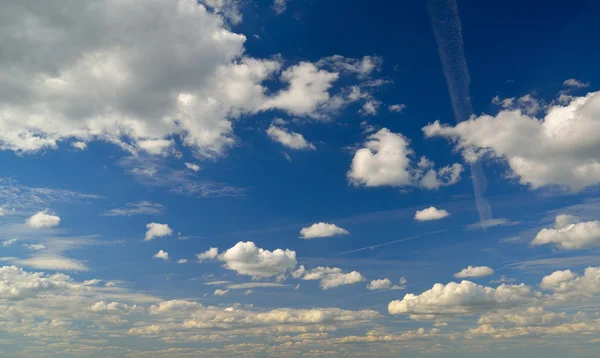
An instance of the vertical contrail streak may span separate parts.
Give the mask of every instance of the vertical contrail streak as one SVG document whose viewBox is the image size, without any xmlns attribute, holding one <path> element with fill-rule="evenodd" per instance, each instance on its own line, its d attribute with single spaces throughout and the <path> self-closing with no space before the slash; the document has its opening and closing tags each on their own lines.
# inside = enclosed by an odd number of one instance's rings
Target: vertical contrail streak
<svg viewBox="0 0 600 358">
<path fill-rule="evenodd" d="M 473 112 L 469 92 L 470 78 L 463 47 L 462 28 L 457 5 L 455 0 L 428 0 L 428 8 L 434 34 L 437 42 L 440 58 L 442 63 L 456 121 L 460 122 L 468 119 Z M 470 166 L 477 209 L 482 227 L 484 222 L 492 218 L 491 208 L 485 196 L 487 181 L 479 160 Z"/>
</svg>

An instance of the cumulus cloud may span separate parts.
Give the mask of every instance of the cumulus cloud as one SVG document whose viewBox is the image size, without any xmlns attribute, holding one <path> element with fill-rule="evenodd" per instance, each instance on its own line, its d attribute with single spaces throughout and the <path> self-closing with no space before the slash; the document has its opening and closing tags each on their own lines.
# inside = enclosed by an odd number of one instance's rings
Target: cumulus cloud
<svg viewBox="0 0 600 358">
<path fill-rule="evenodd" d="M 27 219 L 26 223 L 29 227 L 37 229 L 49 228 L 53 227 L 58 226 L 61 220 L 59 217 L 49 212 L 49 210 L 45 210 L 37 213 Z"/>
<path fill-rule="evenodd" d="M 395 105 L 391 105 L 388 107 L 390 111 L 395 112 L 402 112 L 406 107 L 406 105 L 404 104 L 393 104 Z"/>
<path fill-rule="evenodd" d="M 124 207 L 120 208 L 114 208 L 101 215 L 108 216 L 123 216 L 146 215 L 159 215 L 163 214 L 164 210 L 164 206 L 158 203 L 147 201 L 142 201 L 134 203 L 126 203 Z"/>
<path fill-rule="evenodd" d="M 297 264 L 295 251 L 278 249 L 271 251 L 257 247 L 254 242 L 239 242 L 234 246 L 220 254 L 217 258 L 224 263 L 224 267 L 239 274 L 257 277 L 270 277 L 279 275 L 295 268 Z"/>
<path fill-rule="evenodd" d="M 177 262 L 177 264 L 184 264 L 188 262 L 188 260 L 186 259 L 179 259 Z"/>
<path fill-rule="evenodd" d="M 579 222 L 579 217 L 568 215 L 558 215 L 556 218 L 554 228 L 545 228 L 538 232 L 531 244 L 534 245 L 540 245 L 551 244 L 567 250 L 584 249 L 600 245 L 600 221 Z"/>
<path fill-rule="evenodd" d="M 213 293 L 214 296 L 222 296 L 227 294 L 228 292 L 229 294 L 229 290 L 216 289 Z"/>
<path fill-rule="evenodd" d="M 412 294 L 406 294 L 402 300 L 391 301 L 388 306 L 389 314 L 435 315 L 442 314 L 463 314 L 506 307 L 514 307 L 531 301 L 535 296 L 530 287 L 523 284 L 517 285 L 509 285 L 503 284 L 495 288 L 479 285 L 469 281 L 463 281 L 459 283 L 451 282 L 445 285 L 437 283 L 430 289 L 418 295 Z"/>
<path fill-rule="evenodd" d="M 169 254 L 166 252 L 162 250 L 158 251 L 153 257 L 155 259 L 161 259 L 165 261 L 168 261 L 169 259 Z"/>
<path fill-rule="evenodd" d="M 311 143 L 307 142 L 303 135 L 298 133 L 293 132 L 281 127 L 271 124 L 269 128 L 267 129 L 267 133 L 272 140 L 277 142 L 288 148 L 298 150 L 314 150 L 315 146 Z"/>
<path fill-rule="evenodd" d="M 347 175 L 350 182 L 357 186 L 375 187 L 380 186 L 391 186 L 395 187 L 412 186 L 419 187 L 431 190 L 444 186 L 452 185 L 458 182 L 464 167 L 458 163 L 436 170 L 432 168 L 433 163 L 424 157 L 416 165 L 413 160 L 414 152 L 409 146 L 409 140 L 401 134 L 393 133 L 384 128 L 369 136 L 362 149 L 357 150 L 352 161 L 351 167 Z"/>
<path fill-rule="evenodd" d="M 455 143 L 456 149 L 461 150 L 466 161 L 471 162 L 484 157 L 501 158 L 507 161 L 513 176 L 519 179 L 520 183 L 533 189 L 549 185 L 557 185 L 576 190 L 600 183 L 600 116 L 600 92 L 590 92 L 586 96 L 573 98 L 567 105 L 555 104 L 550 106 L 542 117 L 538 118 L 520 108 L 503 110 L 494 116 L 487 115 L 475 116 L 454 126 L 440 124 L 439 120 L 422 128 L 427 137 L 441 136 L 449 139 Z"/>
<path fill-rule="evenodd" d="M 359 272 L 355 271 L 344 273 L 342 269 L 335 267 L 334 268 L 328 267 L 322 267 L 320 266 L 314 269 L 305 271 L 300 274 L 302 276 L 302 280 L 320 280 L 320 287 L 325 290 L 339 286 L 359 283 L 365 281 L 365 278 Z"/>
<path fill-rule="evenodd" d="M 479 277 L 483 277 L 491 275 L 494 273 L 494 270 L 486 266 L 477 266 L 475 267 L 471 266 L 467 266 L 469 267 L 463 269 L 459 272 L 454 274 L 454 277 L 458 278 Z"/>
<path fill-rule="evenodd" d="M 312 225 L 308 227 L 302 228 L 300 232 L 300 237 L 304 239 L 314 239 L 319 238 L 330 237 L 340 235 L 348 235 L 349 233 L 348 231 L 333 224 L 321 222 Z"/>
<path fill-rule="evenodd" d="M 172 235 L 173 231 L 172 230 L 168 225 L 169 224 L 163 224 L 155 223 L 154 222 L 146 225 L 147 231 L 145 235 L 145 241 L 149 241 L 154 239 L 155 238 L 159 237 L 163 237 Z"/>
<path fill-rule="evenodd" d="M 540 287 L 546 290 L 550 290 L 554 292 L 554 298 L 561 300 L 564 300 L 572 298 L 591 298 L 600 294 L 600 267 L 589 267 L 584 270 L 583 276 L 570 270 L 556 271 L 551 274 L 546 276 L 541 280 Z"/>
<path fill-rule="evenodd" d="M 218 256 L 219 252 L 218 248 L 214 247 L 212 247 L 206 251 L 196 255 L 199 261 L 202 262 L 203 260 L 207 260 L 210 259 L 210 260 L 214 259 Z"/>
<path fill-rule="evenodd" d="M 446 217 L 450 215 L 447 211 L 442 209 L 438 209 L 432 206 L 428 208 L 416 211 L 414 218 L 415 220 L 420 221 L 427 221 L 438 220 Z"/>
<path fill-rule="evenodd" d="M 581 88 L 585 88 L 590 86 L 590 83 L 588 82 L 583 82 L 576 79 L 571 78 L 566 80 L 565 80 L 563 84 L 568 87 Z"/>
<path fill-rule="evenodd" d="M 63 274 L 59 274 L 47 275 L 42 272 L 36 273 L 24 271 L 23 269 L 16 266 L 4 266 L 0 268 L 0 298 L 7 299 L 24 299 L 37 296 L 43 294 L 47 294 L 60 289 L 73 289 L 77 287 L 72 281 L 71 277 Z"/>
<path fill-rule="evenodd" d="M 367 289 L 371 290 L 375 290 L 388 289 L 390 288 L 392 284 L 390 280 L 387 278 L 383 278 L 385 279 L 377 279 L 373 280 L 367 285 Z"/>
<path fill-rule="evenodd" d="M 190 163 L 186 162 L 187 163 L 184 163 L 186 167 L 187 168 L 195 172 L 198 172 L 200 170 L 200 166 L 194 163 Z"/>
</svg>

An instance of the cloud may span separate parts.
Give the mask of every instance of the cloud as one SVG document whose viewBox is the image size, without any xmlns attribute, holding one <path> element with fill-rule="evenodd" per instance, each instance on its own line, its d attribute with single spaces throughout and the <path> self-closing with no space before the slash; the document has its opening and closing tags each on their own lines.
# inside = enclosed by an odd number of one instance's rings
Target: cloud
<svg viewBox="0 0 600 358">
<path fill-rule="evenodd" d="M 378 114 L 378 110 L 381 105 L 381 102 L 377 100 L 370 99 L 365 102 L 359 112 L 361 114 L 367 116 L 373 116 Z"/>
<path fill-rule="evenodd" d="M 466 267 L 468 268 L 463 269 L 459 272 L 454 274 L 454 277 L 458 278 L 479 277 L 483 277 L 491 275 L 494 273 L 494 270 L 486 266 L 475 266 L 477 267 L 470 266 Z"/>
<path fill-rule="evenodd" d="M 216 289 L 213 293 L 214 296 L 222 296 L 227 294 L 228 292 L 229 294 L 229 290 Z"/>
<path fill-rule="evenodd" d="M 390 288 L 392 284 L 390 280 L 387 278 L 383 278 L 385 279 L 379 279 L 373 280 L 367 285 L 367 289 L 371 290 L 375 290 L 388 289 Z"/>
<path fill-rule="evenodd" d="M 201 262 L 204 260 L 211 259 L 211 260 L 216 258 L 218 256 L 219 252 L 218 248 L 214 247 L 211 248 L 204 252 L 196 255 L 199 261 Z"/>
<path fill-rule="evenodd" d="M 308 227 L 302 228 L 300 232 L 300 237 L 304 239 L 312 239 L 330 237 L 340 235 L 348 235 L 349 233 L 348 231 L 333 224 L 320 222 L 312 225 Z"/>
<path fill-rule="evenodd" d="M 166 252 L 162 250 L 158 251 L 153 257 L 153 259 L 161 259 L 165 261 L 168 261 L 169 259 L 169 254 Z"/>
<path fill-rule="evenodd" d="M 273 9 L 278 15 L 281 14 L 286 11 L 288 0 L 274 0 L 272 5 Z"/>
<path fill-rule="evenodd" d="M 195 172 L 198 172 L 200 170 L 200 166 L 194 163 L 190 163 L 186 162 L 187 163 L 184 163 L 186 167 L 187 168 Z"/>
<path fill-rule="evenodd" d="M 391 111 L 394 112 L 401 112 L 405 110 L 407 106 L 404 104 L 396 104 L 395 105 L 391 105 L 387 108 Z"/>
<path fill-rule="evenodd" d="M 135 203 L 126 203 L 124 208 L 114 208 L 103 214 L 103 216 L 123 216 L 146 215 L 162 215 L 164 212 L 164 206 L 158 203 L 147 201 L 142 201 Z"/>
<path fill-rule="evenodd" d="M 440 209 L 442 210 L 435 208 L 434 206 L 421 210 L 416 211 L 414 218 L 415 220 L 420 221 L 427 221 L 438 220 L 449 216 L 450 215 L 446 210 Z"/>
<path fill-rule="evenodd" d="M 177 262 L 177 264 L 184 264 L 188 262 L 188 260 L 186 259 L 179 259 Z"/>
<path fill-rule="evenodd" d="M 233 284 L 229 284 L 227 285 L 227 289 L 246 289 L 267 288 L 277 288 L 290 287 L 290 285 L 282 284 L 278 283 L 260 282 L 251 282 L 249 283 Z"/>
<path fill-rule="evenodd" d="M 68 289 L 77 287 L 71 281 L 69 276 L 62 274 L 47 275 L 43 272 L 37 273 L 28 272 L 16 266 L 4 266 L 0 268 L 0 298 L 17 299 L 24 299 L 64 289 Z"/>
<path fill-rule="evenodd" d="M 478 311 L 491 310 L 504 307 L 515 307 L 530 302 L 534 299 L 534 294 L 529 286 L 523 284 L 517 285 L 509 285 L 503 284 L 495 288 L 479 285 L 469 281 L 463 281 L 459 283 L 451 282 L 445 285 L 437 283 L 430 289 L 418 295 L 412 294 L 406 294 L 402 300 L 391 301 L 387 307 L 390 314 L 434 315 L 453 314 L 466 314 Z"/>
<path fill-rule="evenodd" d="M 230 270 L 237 272 L 238 274 L 256 277 L 270 277 L 278 275 L 294 269 L 297 264 L 295 251 L 278 249 L 271 251 L 257 247 L 253 242 L 239 242 L 229 249 L 220 254 L 217 259 L 224 262 L 224 267 Z"/>
<path fill-rule="evenodd" d="M 589 267 L 584 270 L 583 276 L 570 270 L 556 271 L 549 275 L 543 277 L 540 284 L 540 288 L 553 291 L 555 299 L 562 300 L 568 300 L 573 298 L 592 299 L 600 293 L 600 267 Z"/>
<path fill-rule="evenodd" d="M 306 141 L 303 135 L 285 129 L 271 124 L 267 131 L 267 133 L 271 139 L 279 143 L 288 148 L 298 150 L 315 150 L 315 146 L 312 144 Z"/>
<path fill-rule="evenodd" d="M 171 236 L 173 232 L 171 228 L 166 224 L 153 223 L 155 222 L 146 225 L 147 231 L 145 235 L 145 241 L 149 241 L 155 239 L 153 238 L 160 237 Z"/>
<path fill-rule="evenodd" d="M 503 226 L 515 226 L 521 223 L 518 221 L 512 221 L 508 219 L 504 218 L 496 218 L 494 219 L 490 219 L 477 222 L 472 224 L 466 225 L 466 229 L 471 231 L 480 230 L 484 230 L 492 227 Z"/>
<path fill-rule="evenodd" d="M 12 264 L 36 269 L 62 271 L 89 271 L 88 267 L 83 263 L 81 261 L 69 258 L 53 253 L 44 253 L 42 254 L 38 254 L 24 258 L 0 258 L 0 261 L 5 261 Z"/>
<path fill-rule="evenodd" d="M 8 240 L 2 241 L 2 247 L 7 247 L 12 245 L 17 241 L 19 240 L 16 238 L 12 238 L 14 239 L 10 239 Z"/>
<path fill-rule="evenodd" d="M 36 229 L 51 228 L 59 225 L 60 221 L 61 221 L 60 217 L 56 216 L 51 213 L 46 209 L 37 213 L 30 217 L 26 220 L 26 224 L 30 227 Z"/>
<path fill-rule="evenodd" d="M 414 152 L 409 147 L 409 140 L 401 134 L 393 133 L 384 128 L 369 136 L 362 149 L 357 150 L 352 161 L 351 167 L 347 175 L 350 183 L 356 186 L 376 187 L 381 186 L 390 186 L 394 187 L 413 186 L 432 190 L 444 186 L 453 185 L 459 181 L 463 167 L 459 163 L 444 167 L 436 171 L 432 167 L 433 163 L 424 157 L 416 166 L 412 159 Z"/>
<path fill-rule="evenodd" d="M 302 273 L 302 280 L 320 280 L 320 287 L 324 290 L 340 286 L 359 283 L 365 281 L 365 278 L 358 271 L 353 271 L 345 273 L 340 268 L 322 267 L 320 266 L 316 268 Z"/>
<path fill-rule="evenodd" d="M 375 71 L 380 71 L 383 60 L 379 57 L 373 56 L 365 56 L 360 59 L 351 58 L 338 55 L 335 55 L 323 58 L 316 65 L 329 67 L 336 71 L 356 74 L 360 78 L 367 78 Z"/>
<path fill-rule="evenodd" d="M 557 215 L 554 228 L 545 228 L 538 232 L 531 244 L 536 245 L 552 244 L 561 248 L 568 250 L 584 249 L 600 245 L 600 221 L 579 222 L 579 217 L 568 215 Z"/>
<path fill-rule="evenodd" d="M 475 116 L 454 126 L 442 125 L 437 121 L 424 127 L 423 131 L 426 137 L 442 136 L 454 142 L 457 150 L 461 150 L 466 161 L 472 163 L 481 157 L 500 158 L 506 160 L 511 170 L 510 176 L 518 178 L 520 183 L 534 189 L 549 185 L 559 185 L 576 191 L 600 183 L 600 121 L 597 120 L 600 106 L 600 92 L 590 92 L 586 96 L 573 98 L 567 105 L 554 104 L 549 107 L 542 118 L 537 118 L 521 109 L 504 109 L 494 116 L 487 115 Z"/>
<path fill-rule="evenodd" d="M 38 250 L 42 250 L 46 249 L 46 246 L 43 244 L 24 244 L 22 245 L 28 249 L 38 251 Z"/>
<path fill-rule="evenodd" d="M 566 80 L 565 80 L 563 84 L 568 87 L 581 88 L 585 88 L 590 86 L 590 83 L 588 82 L 583 82 L 576 79 L 571 78 Z"/>
</svg>

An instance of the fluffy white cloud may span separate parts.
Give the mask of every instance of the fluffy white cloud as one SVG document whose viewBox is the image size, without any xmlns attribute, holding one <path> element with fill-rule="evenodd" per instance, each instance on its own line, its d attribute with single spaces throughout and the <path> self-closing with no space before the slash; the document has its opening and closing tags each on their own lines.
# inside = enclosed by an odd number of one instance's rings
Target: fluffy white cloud
<svg viewBox="0 0 600 358">
<path fill-rule="evenodd" d="M 213 293 L 214 296 L 222 296 L 227 294 L 228 292 L 229 294 L 229 290 L 216 289 Z"/>
<path fill-rule="evenodd" d="M 467 266 L 469 267 L 463 269 L 459 272 L 454 274 L 454 277 L 458 278 L 479 277 L 483 277 L 491 275 L 494 273 L 494 270 L 486 266 L 477 266 L 475 267 L 471 266 Z"/>
<path fill-rule="evenodd" d="M 503 284 L 495 288 L 479 285 L 469 281 L 463 281 L 459 283 L 451 282 L 445 285 L 437 283 L 430 289 L 418 295 L 412 294 L 406 294 L 402 300 L 391 301 L 388 306 L 389 314 L 435 315 L 440 314 L 461 314 L 484 310 L 517 306 L 531 301 L 535 296 L 530 287 L 523 284 L 519 285 L 507 285 Z"/>
<path fill-rule="evenodd" d="M 0 268 L 0 298 L 15 299 L 23 299 L 37 296 L 37 295 L 50 293 L 55 290 L 66 289 L 74 289 L 78 287 L 71 282 L 72 278 L 66 275 L 62 274 L 47 275 L 43 272 L 37 273 L 28 272 L 16 266 L 4 266 Z"/>
<path fill-rule="evenodd" d="M 544 289 L 554 291 L 556 299 L 566 299 L 574 297 L 586 298 L 593 297 L 600 293 L 600 267 L 589 267 L 584 270 L 584 274 L 580 275 L 570 270 L 556 271 L 549 275 L 544 277 L 539 286 Z"/>
<path fill-rule="evenodd" d="M 101 215 L 108 216 L 123 216 L 146 215 L 159 215 L 163 214 L 164 210 L 164 206 L 158 203 L 147 201 L 142 201 L 134 203 L 126 203 L 124 207 L 120 208 L 114 208 Z"/>
<path fill-rule="evenodd" d="M 149 241 L 157 237 L 163 237 L 172 235 L 173 231 L 172 230 L 168 225 L 169 224 L 163 224 L 155 223 L 154 222 L 146 225 L 147 231 L 145 235 L 145 241 Z"/>
<path fill-rule="evenodd" d="M 407 186 L 414 186 L 432 190 L 440 187 L 454 184 L 459 181 L 463 166 L 457 163 L 437 170 L 432 169 L 433 163 L 424 157 L 416 166 L 412 159 L 414 152 L 410 149 L 408 139 L 401 134 L 393 133 L 384 128 L 369 136 L 364 148 L 357 150 L 352 161 L 351 167 L 347 175 L 350 182 L 357 186 L 363 185 L 367 187 L 388 186 L 398 187 Z"/>
<path fill-rule="evenodd" d="M 391 288 L 392 284 L 390 280 L 387 278 L 383 278 L 385 279 L 377 279 L 373 280 L 367 285 L 367 289 L 372 290 L 388 289 Z"/>
<path fill-rule="evenodd" d="M 543 118 L 537 118 L 527 114 L 525 109 L 504 109 L 495 116 L 484 115 L 472 118 L 454 126 L 442 125 L 438 121 L 423 128 L 426 137 L 441 136 L 452 140 L 468 162 L 473 162 L 479 158 L 486 156 L 505 159 L 516 177 L 525 185 L 529 185 L 532 189 L 551 184 L 565 186 L 573 190 L 577 190 L 600 183 L 600 92 L 592 92 L 582 97 L 575 97 L 566 105 L 555 104 L 549 107 Z"/>
<path fill-rule="evenodd" d="M 416 211 L 414 218 L 415 220 L 420 221 L 425 221 L 438 220 L 446 217 L 450 215 L 447 211 L 442 209 L 438 209 L 432 206 L 428 208 L 421 210 Z"/>
<path fill-rule="evenodd" d="M 153 257 L 155 259 L 161 259 L 167 261 L 169 260 L 169 254 L 166 252 L 162 250 L 158 251 Z"/>
<path fill-rule="evenodd" d="M 199 261 L 201 261 L 209 259 L 214 259 L 218 256 L 219 252 L 218 248 L 215 247 L 211 247 L 213 248 L 210 248 L 206 251 L 196 255 Z"/>
<path fill-rule="evenodd" d="M 12 238 L 14 239 L 10 239 L 8 240 L 2 241 L 2 245 L 3 247 L 7 247 L 12 245 L 19 240 L 16 238 Z"/>
<path fill-rule="evenodd" d="M 179 259 L 177 262 L 177 264 L 184 264 L 188 262 L 188 260 L 186 259 Z"/>
<path fill-rule="evenodd" d="M 58 216 L 54 215 L 47 210 L 45 210 L 37 213 L 30 217 L 26 220 L 26 224 L 30 227 L 37 229 L 48 228 L 58 226 L 61 220 Z"/>
<path fill-rule="evenodd" d="M 271 139 L 291 149 L 302 150 L 314 150 L 315 146 L 311 143 L 307 142 L 303 135 L 295 132 L 289 131 L 284 128 L 271 124 L 269 128 L 267 129 L 267 133 Z"/>
<path fill-rule="evenodd" d="M 404 104 L 394 104 L 396 105 L 391 105 L 388 107 L 390 111 L 395 112 L 402 112 L 406 107 L 406 105 Z"/>
<path fill-rule="evenodd" d="M 338 235 L 348 235 L 349 233 L 348 231 L 333 224 L 321 222 L 312 225 L 308 227 L 302 228 L 300 232 L 300 237 L 304 239 L 312 239 L 319 238 L 330 237 Z"/>
<path fill-rule="evenodd" d="M 198 172 L 200 170 L 200 166 L 194 163 L 190 163 L 186 162 L 187 163 L 184 163 L 187 168 L 195 172 Z"/>
<path fill-rule="evenodd" d="M 600 245 L 600 221 L 579 222 L 579 217 L 568 215 L 558 215 L 556 219 L 554 228 L 545 228 L 538 232 L 531 245 L 537 245 L 552 244 L 568 250 L 582 249 Z"/>
<path fill-rule="evenodd" d="M 378 114 L 378 110 L 381 105 L 381 102 L 377 100 L 371 99 L 365 102 L 359 112 L 363 115 L 368 116 L 373 116 Z"/>
<path fill-rule="evenodd" d="M 581 88 L 585 88 L 590 86 L 590 83 L 588 82 L 583 82 L 576 79 L 571 78 L 566 80 L 565 80 L 563 84 L 568 87 Z"/>
<path fill-rule="evenodd" d="M 270 277 L 278 275 L 294 269 L 297 264 L 295 251 L 278 249 L 271 251 L 259 248 L 252 242 L 238 242 L 238 243 L 218 256 L 218 259 L 224 262 L 224 267 L 231 270 L 235 271 L 239 274 L 257 277 Z"/>
<path fill-rule="evenodd" d="M 318 267 L 301 273 L 302 280 L 320 280 L 320 287 L 324 290 L 340 286 L 359 283 L 365 281 L 365 278 L 359 272 L 355 271 L 344 273 L 342 269 L 336 267 L 332 268 L 328 267 Z"/>
</svg>

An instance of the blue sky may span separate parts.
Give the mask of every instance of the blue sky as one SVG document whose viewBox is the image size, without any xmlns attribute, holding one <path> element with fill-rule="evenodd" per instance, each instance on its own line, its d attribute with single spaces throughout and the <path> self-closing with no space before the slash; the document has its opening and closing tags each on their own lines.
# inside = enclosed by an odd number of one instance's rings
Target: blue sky
<svg viewBox="0 0 600 358">
<path fill-rule="evenodd" d="M 598 185 L 600 181 L 600 50 L 596 44 L 596 21 L 600 5 L 590 1 L 574 1 L 568 7 L 508 0 L 494 5 L 460 0 L 453 18 L 452 2 L 410 2 L 320 1 L 154 0 L 146 2 L 97 0 L 83 3 L 7 1 L 0 18 L 0 77 L 5 85 L 0 90 L 0 348 L 4 356 L 94 357 L 295 356 L 378 356 L 503 357 L 507 356 L 592 357 L 599 348 L 600 317 L 595 308 L 600 298 L 600 233 Z M 481 166 L 486 190 L 474 191 L 472 167 Z M 469 120 L 457 123 L 455 107 L 470 102 Z M 492 216 L 477 211 L 477 195 L 488 201 Z"/>
</svg>

